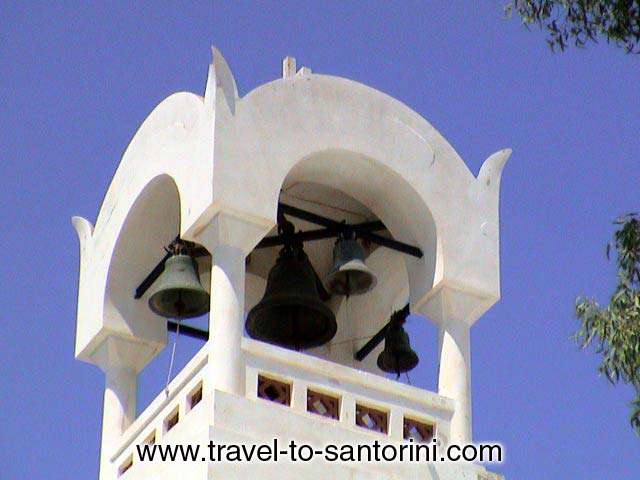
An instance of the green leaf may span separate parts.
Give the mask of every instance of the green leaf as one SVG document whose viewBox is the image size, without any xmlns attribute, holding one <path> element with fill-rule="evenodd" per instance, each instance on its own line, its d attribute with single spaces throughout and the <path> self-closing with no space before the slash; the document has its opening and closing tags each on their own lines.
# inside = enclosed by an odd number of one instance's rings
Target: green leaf
<svg viewBox="0 0 640 480">
<path fill-rule="evenodd" d="M 640 222 L 636 214 L 628 214 L 613 222 L 618 228 L 614 235 L 614 242 L 607 247 L 607 257 L 612 244 L 616 249 L 618 272 L 618 283 L 606 307 L 602 308 L 593 300 L 581 297 L 576 298 L 575 313 L 581 325 L 574 335 L 574 339 L 581 349 L 591 346 L 602 358 L 598 370 L 602 374 L 613 384 L 622 383 L 634 385 L 636 397 L 631 404 L 630 423 L 640 436 Z"/>
</svg>

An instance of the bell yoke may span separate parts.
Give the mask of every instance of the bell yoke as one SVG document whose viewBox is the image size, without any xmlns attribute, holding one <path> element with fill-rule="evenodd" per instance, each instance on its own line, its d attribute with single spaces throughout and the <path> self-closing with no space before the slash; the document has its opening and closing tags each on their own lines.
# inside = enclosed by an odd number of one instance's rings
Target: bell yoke
<svg viewBox="0 0 640 480">
<path fill-rule="evenodd" d="M 278 236 L 270 238 L 268 245 L 283 244 L 277 259 L 268 276 L 264 296 L 248 313 L 245 326 L 250 337 L 290 349 L 301 350 L 317 347 L 328 343 L 336 335 L 337 325 L 335 315 L 325 303 L 331 295 L 344 296 L 360 295 L 369 292 L 376 286 L 377 278 L 365 263 L 365 250 L 355 236 L 359 225 L 348 226 L 293 207 L 287 207 L 280 210 L 278 217 Z M 203 254 L 202 249 L 189 242 L 177 239 L 166 249 L 168 254 L 164 261 L 164 269 L 155 282 L 155 287 L 149 299 L 149 308 L 160 316 L 177 319 L 193 318 L 207 313 L 209 309 L 209 295 L 200 283 L 195 256 Z M 386 346 L 376 362 L 381 371 L 399 374 L 410 370 L 418 364 L 418 355 L 411 349 L 407 333 L 402 326 L 408 313 L 406 306 L 403 316 L 398 311 L 372 340 L 366 353 L 355 358 L 360 361 L 384 339 Z M 333 251 L 333 266 L 325 280 L 326 290 L 303 248 L 304 232 L 296 233 L 294 225 L 284 216 L 284 211 L 293 216 L 302 217 L 335 229 L 313 233 L 317 238 L 309 236 L 308 240 L 337 236 Z M 395 248 L 391 239 L 385 246 Z M 336 230 L 334 223 L 341 227 Z"/>
</svg>

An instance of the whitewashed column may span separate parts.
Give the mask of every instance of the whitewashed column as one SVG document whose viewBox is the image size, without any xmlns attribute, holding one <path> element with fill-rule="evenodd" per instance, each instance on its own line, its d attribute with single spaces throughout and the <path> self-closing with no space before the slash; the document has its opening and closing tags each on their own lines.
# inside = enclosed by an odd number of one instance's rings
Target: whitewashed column
<svg viewBox="0 0 640 480">
<path fill-rule="evenodd" d="M 223 212 L 218 212 L 195 237 L 195 241 L 205 246 L 212 255 L 209 327 L 209 356 L 208 365 L 211 390 L 219 390 L 242 396 L 245 394 L 245 366 L 241 346 L 244 327 L 244 318 L 245 260 L 247 255 L 264 235 L 270 230 L 271 225 L 264 223 L 256 223 L 252 220 Z"/>
<path fill-rule="evenodd" d="M 101 445 L 101 458 L 100 479 L 114 478 L 118 466 L 111 464 L 110 457 L 114 454 L 122 435 L 135 419 L 136 411 L 137 383 L 137 373 L 130 368 L 112 367 L 105 370 L 106 378 L 103 405 L 103 423 Z"/>
<path fill-rule="evenodd" d="M 209 326 L 212 358 L 210 372 L 216 389 L 244 396 L 245 384 L 244 376 L 245 372 L 241 349 L 241 343 L 244 325 L 245 254 L 239 247 L 228 245 L 217 245 L 212 252 L 211 289 L 211 304 Z"/>
<path fill-rule="evenodd" d="M 448 443 L 464 444 L 472 442 L 472 406 L 471 373 L 470 329 L 474 323 L 494 302 L 491 298 L 478 295 L 476 291 L 464 289 L 464 285 L 458 289 L 444 286 L 437 289 L 421 307 L 420 311 L 426 315 L 439 326 L 439 352 L 438 394 L 454 400 L 455 408 L 450 424 Z"/>
<path fill-rule="evenodd" d="M 450 435 L 450 442 L 459 444 L 470 443 L 472 439 L 471 373 L 470 356 L 470 327 L 462 320 L 449 318 L 439 325 L 439 361 L 438 394 L 454 399 L 456 403 L 456 409 L 451 420 Z"/>
<path fill-rule="evenodd" d="M 103 416 L 100 461 L 100 479 L 110 479 L 115 478 L 117 467 L 111 463 L 111 457 L 117 450 L 123 434 L 136 418 L 137 396 L 137 379 L 139 371 L 144 367 L 144 359 L 149 357 L 148 351 L 154 348 L 141 342 L 134 342 L 119 336 L 109 335 L 96 349 L 94 359 L 97 364 L 105 374 L 105 388 L 103 400 Z"/>
</svg>

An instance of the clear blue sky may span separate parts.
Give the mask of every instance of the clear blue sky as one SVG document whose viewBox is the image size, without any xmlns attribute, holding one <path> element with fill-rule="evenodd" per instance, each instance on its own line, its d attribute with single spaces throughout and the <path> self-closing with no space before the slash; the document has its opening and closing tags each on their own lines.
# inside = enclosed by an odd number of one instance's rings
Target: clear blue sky
<svg viewBox="0 0 640 480">
<path fill-rule="evenodd" d="M 78 245 L 69 218 L 77 214 L 94 220 L 121 155 L 140 123 L 160 100 L 178 90 L 202 93 L 212 43 L 222 49 L 236 77 L 241 95 L 280 75 L 282 57 L 290 54 L 315 71 L 358 80 L 400 99 L 428 119 L 452 144 L 475 174 L 488 154 L 509 146 L 515 151 L 503 175 L 501 202 L 502 300 L 474 326 L 472 339 L 474 431 L 476 440 L 500 440 L 507 448 L 506 463 L 495 468 L 513 479 L 640 479 L 640 441 L 627 424 L 630 388 L 614 388 L 596 374 L 597 356 L 579 351 L 569 338 L 578 323 L 573 317 L 574 297 L 585 292 L 605 302 L 614 284 L 614 268 L 603 257 L 616 215 L 640 208 L 640 60 L 604 44 L 552 55 L 539 31 L 528 32 L 517 20 L 504 20 L 501 2 L 402 2 L 403 8 L 391 8 L 391 2 L 245 2 L 186 3 L 138 2 L 134 5 L 98 2 L 4 2 L 0 16 L 0 211 L 3 254 L 0 269 L 0 476 L 4 479 L 40 479 L 96 478 L 104 375 L 95 367 L 73 360 L 78 258 Z M 436 341 L 434 328 L 413 317 L 409 330 L 423 361 L 412 376 L 414 383 L 435 390 Z M 160 391 L 168 356 L 162 355 L 143 374 L 140 399 L 144 405 Z M 182 363 L 198 345 L 186 341 L 178 346 Z"/>
</svg>

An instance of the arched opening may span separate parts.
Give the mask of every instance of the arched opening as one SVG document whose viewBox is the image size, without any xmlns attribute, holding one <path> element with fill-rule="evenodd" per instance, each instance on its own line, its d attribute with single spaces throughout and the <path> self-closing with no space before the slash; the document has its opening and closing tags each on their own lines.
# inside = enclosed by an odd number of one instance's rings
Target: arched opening
<svg viewBox="0 0 640 480">
<path fill-rule="evenodd" d="M 151 180 L 140 193 L 131 207 L 118 236 L 110 263 L 105 299 L 105 315 L 120 319 L 124 330 L 137 337 L 147 338 L 147 334 L 156 329 L 159 318 L 148 309 L 148 292 L 140 299 L 134 299 L 134 293 L 139 284 L 146 278 L 150 270 L 164 256 L 164 248 L 178 235 L 180 226 L 180 200 L 178 190 L 172 178 L 167 175 L 160 175 Z"/>
<path fill-rule="evenodd" d="M 430 212 L 416 192 L 399 175 L 370 158 L 345 150 L 330 150 L 315 154 L 299 161 L 283 180 L 279 196 L 279 202 L 349 224 L 376 221 L 384 222 L 386 229 L 376 233 L 418 247 L 424 252 L 421 259 L 365 241 L 366 264 L 379 279 L 375 289 L 365 294 L 351 297 L 333 296 L 327 303 L 336 316 L 338 331 L 329 343 L 305 352 L 345 365 L 380 374 L 384 373 L 376 367 L 376 360 L 384 345 L 384 341 L 360 363 L 354 359 L 354 353 L 385 325 L 393 311 L 401 309 L 411 297 L 411 291 L 420 292 L 431 289 L 437 264 L 437 237 L 434 222 Z M 281 246 L 258 248 L 251 253 L 247 267 L 247 278 L 245 291 L 247 312 L 260 301 L 264 293 L 268 274 L 275 261 Z M 335 237 L 305 242 L 304 249 L 319 277 L 325 279 L 333 264 L 332 254 Z M 309 231 L 319 227 L 309 221 L 288 217 L 298 231 Z M 426 325 L 410 329 L 429 336 L 431 344 L 435 344 L 435 333 Z M 275 227 L 266 237 L 278 234 Z M 410 322 L 420 322 L 420 318 L 412 316 Z"/>
<path fill-rule="evenodd" d="M 165 248 L 178 236 L 180 229 L 180 196 L 174 180 L 168 175 L 159 175 L 150 181 L 140 193 L 131 207 L 117 239 L 110 265 L 105 300 L 105 314 L 116 321 L 123 332 L 145 340 L 150 339 L 156 346 L 155 357 L 140 373 L 138 380 L 139 386 L 138 390 L 137 411 L 142 411 L 165 386 L 172 348 L 163 348 L 167 342 L 175 341 L 174 333 L 167 340 L 167 320 L 151 311 L 147 302 L 154 288 L 148 288 L 141 298 L 134 298 L 134 293 L 153 268 L 165 255 Z M 172 371 L 174 376 L 202 346 L 202 341 L 180 334 Z M 207 328 L 208 314 L 189 322 Z M 209 288 L 202 266 L 199 270 L 203 286 Z"/>
</svg>

